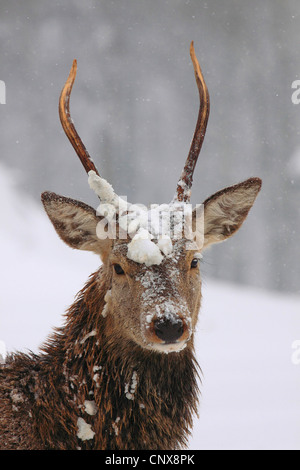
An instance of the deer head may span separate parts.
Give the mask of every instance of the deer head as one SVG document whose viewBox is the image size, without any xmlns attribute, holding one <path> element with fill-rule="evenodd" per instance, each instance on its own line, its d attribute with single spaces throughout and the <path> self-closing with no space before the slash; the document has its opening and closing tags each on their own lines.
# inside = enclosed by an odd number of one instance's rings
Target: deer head
<svg viewBox="0 0 300 470">
<path fill-rule="evenodd" d="M 72 248 L 92 251 L 101 257 L 103 264 L 102 271 L 105 278 L 105 308 L 98 314 L 105 316 L 109 326 L 110 336 L 146 349 L 163 353 L 178 352 L 187 346 L 191 346 L 201 300 L 200 260 L 204 249 L 211 245 L 228 239 L 241 227 L 261 188 L 261 179 L 251 178 L 243 182 L 221 190 L 204 201 L 201 211 L 194 210 L 189 212 L 192 236 L 187 236 L 185 230 L 186 218 L 178 231 L 178 223 L 189 204 L 194 170 L 206 132 L 210 106 L 209 94 L 191 42 L 190 52 L 200 99 L 200 107 L 196 127 L 187 159 L 178 183 L 172 203 L 153 207 L 149 210 L 140 207 L 136 210 L 129 204 L 118 197 L 112 188 L 99 174 L 76 130 L 70 116 L 69 101 L 77 67 L 75 59 L 69 75 L 60 97 L 59 112 L 63 128 L 89 176 L 89 183 L 100 199 L 100 205 L 97 211 L 81 202 L 49 192 L 42 193 L 42 199 L 45 209 L 59 236 Z M 163 220 L 168 219 L 167 230 L 158 231 L 154 221 L 163 214 Z"/>
</svg>

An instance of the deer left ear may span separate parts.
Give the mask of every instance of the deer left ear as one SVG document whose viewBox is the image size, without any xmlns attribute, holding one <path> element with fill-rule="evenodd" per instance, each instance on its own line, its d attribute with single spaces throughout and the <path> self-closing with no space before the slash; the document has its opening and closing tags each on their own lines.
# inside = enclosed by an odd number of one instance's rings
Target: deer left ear
<svg viewBox="0 0 300 470">
<path fill-rule="evenodd" d="M 81 250 L 90 251 L 100 255 L 103 261 L 107 258 L 111 245 L 111 241 L 109 238 L 99 239 L 96 231 L 97 225 L 101 218 L 96 215 L 96 211 L 91 207 L 79 201 L 64 197 L 51 192 L 44 192 L 41 197 L 46 212 L 59 236 L 66 244 L 72 248 Z"/>
<path fill-rule="evenodd" d="M 251 178 L 243 182 L 219 191 L 204 201 L 204 249 L 212 244 L 222 242 L 234 234 L 240 228 L 247 216 L 249 211 L 253 205 L 258 194 L 261 188 L 262 182 L 260 178 Z"/>
</svg>

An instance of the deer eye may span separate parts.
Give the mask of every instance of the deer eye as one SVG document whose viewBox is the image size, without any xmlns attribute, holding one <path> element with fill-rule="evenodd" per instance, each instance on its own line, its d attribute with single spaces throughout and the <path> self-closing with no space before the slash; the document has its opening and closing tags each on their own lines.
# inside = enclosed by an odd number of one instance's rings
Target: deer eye
<svg viewBox="0 0 300 470">
<path fill-rule="evenodd" d="M 122 268 L 119 264 L 114 264 L 114 269 L 117 275 L 121 275 L 124 274 L 124 270 Z"/>
<path fill-rule="evenodd" d="M 198 267 L 199 259 L 200 258 L 194 258 L 191 263 L 191 268 L 196 268 Z"/>
</svg>

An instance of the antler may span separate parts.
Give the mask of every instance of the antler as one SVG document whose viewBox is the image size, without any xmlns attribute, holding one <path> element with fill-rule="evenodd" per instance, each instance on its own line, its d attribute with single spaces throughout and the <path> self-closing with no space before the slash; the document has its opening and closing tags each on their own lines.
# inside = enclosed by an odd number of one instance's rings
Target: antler
<svg viewBox="0 0 300 470">
<path fill-rule="evenodd" d="M 196 126 L 189 153 L 179 181 L 177 185 L 177 192 L 174 198 L 175 201 L 188 202 L 190 198 L 194 170 L 198 159 L 204 139 L 210 110 L 210 102 L 209 93 L 205 82 L 202 73 L 199 63 L 195 54 L 193 40 L 190 46 L 190 53 L 194 68 L 195 76 L 200 98 L 200 107 Z"/>
<path fill-rule="evenodd" d="M 186 202 L 190 200 L 190 195 L 192 184 L 194 170 L 198 159 L 205 135 L 209 114 L 210 106 L 209 93 L 203 77 L 201 69 L 195 54 L 193 41 L 191 42 L 190 53 L 194 68 L 195 76 L 200 98 L 200 107 L 196 127 L 188 156 L 179 181 L 177 185 L 177 190 L 174 201 Z M 62 90 L 59 101 L 59 114 L 62 126 L 66 134 L 77 154 L 87 173 L 93 169 L 98 176 L 99 174 L 90 156 L 76 130 L 70 115 L 69 106 L 70 97 L 73 85 L 75 80 L 77 68 L 77 62 L 74 60 L 67 80 Z"/>
<path fill-rule="evenodd" d="M 95 171 L 98 176 L 99 174 L 90 156 L 78 134 L 74 126 L 72 119 L 70 115 L 69 106 L 70 97 L 74 81 L 76 76 L 77 66 L 77 62 L 78 61 L 74 60 L 67 80 L 62 90 L 59 101 L 59 114 L 61 123 L 66 135 L 71 143 L 77 154 L 87 173 L 91 170 Z"/>
</svg>

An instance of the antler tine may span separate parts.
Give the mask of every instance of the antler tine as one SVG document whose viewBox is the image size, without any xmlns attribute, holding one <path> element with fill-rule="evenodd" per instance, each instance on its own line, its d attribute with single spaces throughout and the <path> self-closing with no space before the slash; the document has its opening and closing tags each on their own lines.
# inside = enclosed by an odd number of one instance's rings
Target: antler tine
<svg viewBox="0 0 300 470">
<path fill-rule="evenodd" d="M 90 156 L 77 132 L 74 126 L 72 119 L 70 115 L 69 106 L 70 97 L 73 85 L 75 80 L 77 68 L 77 63 L 76 58 L 73 62 L 68 78 L 61 92 L 59 103 L 59 114 L 61 123 L 66 135 L 71 143 L 77 154 L 87 173 L 91 170 L 95 171 L 98 176 L 99 174 Z"/>
<path fill-rule="evenodd" d="M 208 121 L 210 108 L 210 101 L 208 89 L 204 80 L 202 72 L 194 50 L 194 44 L 192 40 L 190 47 L 190 54 L 194 68 L 196 83 L 198 88 L 200 101 L 200 107 L 196 127 L 187 159 L 179 181 L 177 185 L 177 193 L 174 199 L 181 202 L 188 202 L 190 198 L 194 170 L 201 150 L 205 135 Z"/>
</svg>

